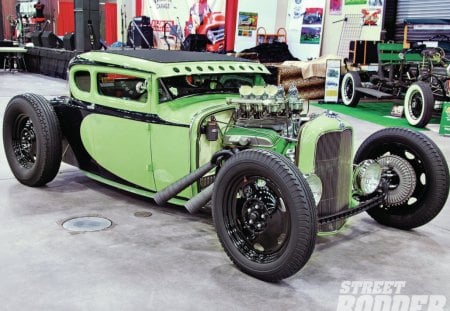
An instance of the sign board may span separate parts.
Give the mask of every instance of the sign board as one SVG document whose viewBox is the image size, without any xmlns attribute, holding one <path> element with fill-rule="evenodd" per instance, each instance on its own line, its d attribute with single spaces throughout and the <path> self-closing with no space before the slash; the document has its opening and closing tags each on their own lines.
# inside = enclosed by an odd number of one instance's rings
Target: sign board
<svg viewBox="0 0 450 311">
<path fill-rule="evenodd" d="M 341 61 L 337 60 L 329 59 L 326 64 L 326 69 L 325 90 L 325 94 L 324 101 L 329 102 L 338 103 L 339 88 Z"/>
<path fill-rule="evenodd" d="M 180 49 L 180 44 L 190 35 L 205 35 L 210 42 L 207 47 L 207 51 L 214 52 L 223 50 L 224 46 L 225 18 L 225 0 L 206 1 L 198 0 L 152 0 L 150 1 L 144 1 L 143 11 L 143 15 L 150 17 L 153 30 L 154 46 L 159 49 Z"/>
<path fill-rule="evenodd" d="M 443 104 L 443 108 L 441 117 L 439 134 L 442 135 L 450 135 L 450 103 L 448 102 L 447 102 Z"/>
</svg>

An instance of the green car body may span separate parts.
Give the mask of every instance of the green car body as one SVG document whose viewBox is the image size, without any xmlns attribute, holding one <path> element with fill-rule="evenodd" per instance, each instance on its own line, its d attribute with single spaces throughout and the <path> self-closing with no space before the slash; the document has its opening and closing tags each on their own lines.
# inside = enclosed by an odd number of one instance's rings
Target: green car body
<svg viewBox="0 0 450 311">
<path fill-rule="evenodd" d="M 152 198 L 160 205 L 168 202 L 183 206 L 194 213 L 211 200 L 214 221 L 219 239 L 231 260 L 244 272 L 266 281 L 277 281 L 295 274 L 308 261 L 314 248 L 317 231 L 334 232 L 340 229 L 348 217 L 367 210 L 374 219 L 383 224 L 403 229 L 409 229 L 425 224 L 438 214 L 447 199 L 449 184 L 448 168 L 444 157 L 437 146 L 424 135 L 408 130 L 395 128 L 378 131 L 369 137 L 353 155 L 353 128 L 336 114 L 328 111 L 316 116 L 307 116 L 295 86 L 286 91 L 281 87 L 266 85 L 265 80 L 271 73 L 261 64 L 220 54 L 149 50 L 90 52 L 75 57 L 69 65 L 70 96 L 48 100 L 36 94 L 20 94 L 11 99 L 5 112 L 3 131 L 5 152 L 11 169 L 18 180 L 28 186 L 43 186 L 56 176 L 61 161 L 77 166 L 91 178 L 124 190 Z"/>
<path fill-rule="evenodd" d="M 220 131 L 224 132 L 235 109 L 235 105 L 227 104 L 226 99 L 236 94 L 206 94 L 195 96 L 188 96 L 161 104 L 157 92 L 158 79 L 171 76 L 180 76 L 194 74 L 199 75 L 209 71 L 214 72 L 224 72 L 236 74 L 254 74 L 262 77 L 270 73 L 263 65 L 236 60 L 203 62 L 180 62 L 168 64 L 153 62 L 145 62 L 140 59 L 126 56 L 95 52 L 91 52 L 79 56 L 82 62 L 71 66 L 69 83 L 72 96 L 79 100 L 106 107 L 126 110 L 131 112 L 157 115 L 170 124 L 162 124 L 139 122 L 131 119 L 114 117 L 100 114 L 92 114 L 85 118 L 81 124 L 80 131 L 81 140 L 89 155 L 110 172 L 138 186 L 133 192 L 150 197 L 156 192 L 168 186 L 196 169 L 210 160 L 213 154 L 223 148 L 223 144 L 220 140 L 211 142 L 207 140 L 199 133 L 207 118 L 213 117 L 222 122 Z M 91 77 L 95 77 L 99 72 L 113 73 L 147 79 L 148 99 L 144 103 L 121 98 L 113 98 L 100 94 L 95 78 L 90 80 L 90 91 L 83 91 L 76 84 L 76 74 L 80 72 L 89 72 Z M 314 151 L 317 140 L 324 132 L 342 130 L 343 123 L 334 118 L 321 117 L 308 124 L 301 140 L 301 149 L 304 153 L 300 160 L 296 161 L 300 171 L 306 174 L 314 173 Z M 288 149 L 295 149 L 296 142 L 281 138 L 273 131 L 266 129 L 250 129 L 253 136 L 264 137 L 271 142 L 270 146 L 252 146 L 250 147 L 270 149 L 285 155 Z M 170 200 L 174 204 L 183 204 L 199 192 L 199 185 L 195 183 Z M 129 190 L 131 189 L 88 172 L 89 176 L 104 182 Z M 94 66 L 90 63 L 103 64 L 108 63 L 115 67 Z M 238 135 L 245 135 L 246 129 L 238 129 Z M 344 129 L 350 129 L 349 125 L 345 123 Z"/>
</svg>

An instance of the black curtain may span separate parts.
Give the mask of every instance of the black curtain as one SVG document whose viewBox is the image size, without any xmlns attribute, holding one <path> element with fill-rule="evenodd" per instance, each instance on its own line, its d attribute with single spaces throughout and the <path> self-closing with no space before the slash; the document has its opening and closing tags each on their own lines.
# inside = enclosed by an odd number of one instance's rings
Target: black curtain
<svg viewBox="0 0 450 311">
<path fill-rule="evenodd" d="M 394 41 L 395 39 L 396 24 L 397 10 L 397 6 L 398 0 L 385 0 L 383 19 L 383 29 L 385 32 L 385 38 L 382 38 L 386 41 L 390 41 L 388 40 Z"/>
</svg>

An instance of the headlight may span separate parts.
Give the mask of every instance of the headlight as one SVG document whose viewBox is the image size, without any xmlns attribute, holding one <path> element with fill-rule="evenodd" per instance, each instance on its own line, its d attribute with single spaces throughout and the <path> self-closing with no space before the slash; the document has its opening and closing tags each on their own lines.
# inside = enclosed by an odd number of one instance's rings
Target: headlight
<svg viewBox="0 0 450 311">
<path fill-rule="evenodd" d="M 382 170 L 379 164 L 373 160 L 366 160 L 357 165 L 354 171 L 353 176 L 353 185 L 355 189 L 359 194 L 364 195 L 368 195 L 374 192 L 378 187 L 380 183 L 381 179 L 381 174 Z"/>
<path fill-rule="evenodd" d="M 323 188 L 322 183 L 320 179 L 317 175 L 313 174 L 307 174 L 309 175 L 305 175 L 305 178 L 308 183 L 313 195 L 316 205 L 318 205 L 320 201 L 322 194 L 322 190 Z"/>
<path fill-rule="evenodd" d="M 207 33 L 207 37 L 213 44 L 214 42 L 214 33 L 210 30 L 208 30 Z"/>
</svg>

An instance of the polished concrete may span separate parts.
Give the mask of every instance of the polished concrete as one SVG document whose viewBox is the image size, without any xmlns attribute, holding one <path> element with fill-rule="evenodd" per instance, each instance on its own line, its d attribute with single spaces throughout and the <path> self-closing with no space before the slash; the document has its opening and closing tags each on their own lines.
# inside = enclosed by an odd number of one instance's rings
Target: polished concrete
<svg viewBox="0 0 450 311">
<path fill-rule="evenodd" d="M 444 295 L 447 301 L 444 310 L 450 310 L 450 199 L 440 215 L 427 225 L 412 231 L 401 231 L 379 225 L 364 213 L 349 220 L 347 229 L 334 236 L 319 238 L 311 259 L 300 272 L 278 284 L 265 283 L 242 273 L 230 262 L 218 242 L 210 215 L 206 213 L 192 216 L 181 208 L 173 206 L 158 207 L 150 200 L 128 194 L 90 180 L 75 168 L 63 165 L 56 179 L 43 188 L 30 188 L 22 185 L 15 180 L 10 171 L 2 147 L 0 153 L 0 310 L 272 310 L 336 310 L 342 281 L 406 281 L 401 295 Z M 68 94 L 66 81 L 47 77 L 22 73 L 0 72 L 0 115 L 2 120 L 5 107 L 12 96 L 19 93 L 32 92 L 51 97 Z M 110 219 L 114 223 L 109 229 L 98 232 L 77 233 L 66 231 L 62 226 L 63 221 L 79 216 L 98 216 Z M 356 127 L 356 144 L 381 126 L 343 116 Z M 450 161 L 450 137 L 439 136 L 435 128 L 426 132 L 441 148 Z M 137 217 L 136 212 L 152 212 L 151 217 Z"/>
</svg>

